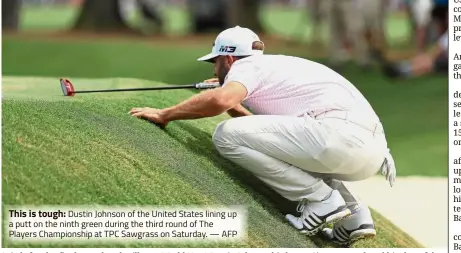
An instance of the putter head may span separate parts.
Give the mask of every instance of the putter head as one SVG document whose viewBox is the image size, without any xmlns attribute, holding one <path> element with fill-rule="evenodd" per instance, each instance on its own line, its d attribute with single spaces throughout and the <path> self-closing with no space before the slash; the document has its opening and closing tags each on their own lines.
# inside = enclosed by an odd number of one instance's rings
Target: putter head
<svg viewBox="0 0 461 253">
<path fill-rule="evenodd" d="M 75 91 L 73 86 L 71 82 L 68 79 L 62 78 L 60 80 L 62 91 L 64 96 L 73 96 L 75 95 Z"/>
</svg>

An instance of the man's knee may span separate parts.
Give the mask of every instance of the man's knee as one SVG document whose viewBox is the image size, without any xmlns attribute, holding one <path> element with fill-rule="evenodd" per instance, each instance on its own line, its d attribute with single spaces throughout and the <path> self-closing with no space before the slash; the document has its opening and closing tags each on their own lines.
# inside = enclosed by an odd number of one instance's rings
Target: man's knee
<svg viewBox="0 0 461 253">
<path fill-rule="evenodd" d="M 212 140 L 213 144 L 217 147 L 222 146 L 222 145 L 225 141 L 225 133 L 223 129 L 224 126 L 223 126 L 226 122 L 227 121 L 222 121 L 224 122 L 219 123 L 217 127 L 216 127 L 212 136 Z"/>
<path fill-rule="evenodd" d="M 217 126 L 213 134 L 212 139 L 213 143 L 218 150 L 232 147 L 236 145 L 235 140 L 235 138 L 233 138 L 234 133 L 237 129 L 237 125 L 235 124 L 234 119 L 230 119 L 222 122 Z"/>
</svg>

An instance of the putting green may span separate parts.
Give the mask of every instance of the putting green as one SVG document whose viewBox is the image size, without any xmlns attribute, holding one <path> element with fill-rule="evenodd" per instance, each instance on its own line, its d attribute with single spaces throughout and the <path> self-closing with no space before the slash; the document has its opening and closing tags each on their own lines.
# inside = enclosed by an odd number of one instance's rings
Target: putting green
<svg viewBox="0 0 461 253">
<path fill-rule="evenodd" d="M 210 51 L 209 46 L 205 45 L 186 44 L 179 46 L 173 43 L 167 44 L 160 42 L 121 41 L 103 40 L 90 42 L 84 38 L 77 40 L 61 40 L 49 41 L 41 39 L 8 37 L 3 39 L 3 75 L 25 76 L 30 83 L 23 83 L 22 85 L 34 86 L 33 79 L 27 76 L 53 76 L 57 79 L 62 76 L 93 78 L 120 77 L 128 78 L 133 77 L 160 81 L 172 84 L 185 84 L 199 81 L 212 77 L 213 69 L 209 64 L 197 63 L 196 59 Z M 428 76 L 402 81 L 396 81 L 385 78 L 379 70 L 373 69 L 365 72 L 351 64 L 341 73 L 348 79 L 364 94 L 378 114 L 385 127 L 388 142 L 397 165 L 399 176 L 440 176 L 447 177 L 446 160 L 448 152 L 447 140 L 448 132 L 447 124 L 449 115 L 446 106 L 448 102 L 448 80 L 446 76 Z M 299 48 L 289 50 L 285 48 L 281 49 L 274 44 L 268 53 L 280 53 L 310 58 L 308 53 Z M 80 83 L 78 87 L 91 89 L 101 85 L 110 85 L 100 81 L 87 80 L 86 82 Z M 28 98 L 28 92 L 36 96 L 44 96 L 45 92 L 25 90 L 14 94 Z M 162 94 L 177 95 L 184 98 L 184 93 L 173 91 L 166 93 L 147 92 L 145 96 L 155 99 L 154 95 Z M 117 98 L 142 94 L 113 94 Z M 150 100 L 146 105 L 154 105 L 161 102 Z M 119 85 L 133 85 L 119 80 Z M 135 87 L 141 81 L 133 81 Z M 91 54 L 91 61 L 87 58 Z M 9 89 L 21 89 L 17 87 Z M 105 100 L 110 96 L 104 96 Z"/>
<path fill-rule="evenodd" d="M 228 118 L 224 115 L 200 120 L 174 122 L 164 131 L 128 115 L 130 108 L 140 106 L 163 107 L 172 105 L 192 95 L 191 91 L 130 92 L 105 94 L 78 94 L 74 97 L 62 97 L 58 78 L 26 78 L 4 77 L 2 85 L 3 97 L 2 140 L 3 154 L 3 205 L 38 205 L 45 204 L 78 205 L 91 204 L 114 205 L 219 205 L 242 204 L 248 208 L 248 238 L 239 244 L 223 244 L 211 243 L 174 245 L 178 247 L 334 247 L 318 238 L 308 238 L 298 233 L 283 220 L 283 213 L 294 211 L 293 204 L 285 202 L 246 171 L 222 159 L 211 145 L 211 134 L 218 122 Z M 352 247 L 405 248 L 422 247 L 418 243 L 379 214 L 374 213 L 378 234 L 378 238 L 358 242 Z M 157 85 L 156 83 L 132 79 L 72 79 L 77 90 L 93 88 L 138 87 Z M 118 244 L 109 247 L 140 247 L 145 244 Z M 5 246 L 14 246 L 5 241 L 6 234 L 3 238 Z M 83 247 L 109 246 L 90 244 Z M 159 245 L 166 248 L 171 245 Z"/>
</svg>

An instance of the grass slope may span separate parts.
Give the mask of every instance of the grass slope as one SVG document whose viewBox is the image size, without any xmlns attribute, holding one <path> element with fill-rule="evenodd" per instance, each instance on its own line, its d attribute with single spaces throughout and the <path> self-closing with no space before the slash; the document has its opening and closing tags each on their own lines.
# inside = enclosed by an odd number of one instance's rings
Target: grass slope
<svg viewBox="0 0 461 253">
<path fill-rule="evenodd" d="M 3 75 L 26 76 L 69 76 L 91 78 L 124 77 L 154 80 L 174 84 L 185 84 L 212 77 L 212 65 L 196 62 L 197 58 L 209 52 L 209 45 L 197 45 L 192 42 L 185 42 L 181 47 L 176 44 L 168 45 L 164 43 L 102 40 L 98 41 L 62 41 L 24 40 L 5 36 L 2 40 Z M 448 172 L 446 168 L 448 148 L 446 144 L 448 140 L 447 124 L 448 120 L 448 78 L 444 76 L 430 76 L 403 81 L 392 81 L 384 78 L 378 70 L 362 71 L 354 66 L 349 66 L 341 73 L 347 78 L 365 95 L 380 116 L 385 128 L 390 147 L 397 165 L 399 177 L 411 175 L 432 176 L 447 176 Z M 311 59 L 301 48 L 288 50 L 268 43 L 268 53 L 278 53 L 302 56 Z M 151 105 L 156 101 L 145 103 Z"/>
<path fill-rule="evenodd" d="M 248 206 L 248 239 L 240 244 L 193 244 L 173 245 L 176 247 L 332 247 L 318 238 L 311 240 L 299 234 L 283 220 L 284 212 L 293 211 L 293 203 L 284 202 L 247 172 L 222 159 L 212 146 L 211 139 L 212 132 L 219 121 L 226 119 L 225 115 L 200 120 L 172 122 L 166 132 L 128 115 L 128 109 L 139 106 L 166 107 L 192 95 L 191 91 L 163 91 L 139 93 L 81 94 L 73 98 L 63 97 L 56 78 L 26 78 L 4 77 L 2 85 L 3 96 L 2 109 L 3 205 L 36 205 L 45 204 L 80 205 L 84 204 L 131 205 L 221 205 L 242 204 Z M 358 242 L 352 247 L 391 247 L 404 248 L 421 246 L 379 214 L 374 214 L 379 235 L 376 239 Z M 72 79 L 77 89 L 151 86 L 155 83 L 132 79 Z M 109 247 L 142 246 L 121 244 Z M 5 242 L 5 246 L 32 246 L 28 245 L 12 245 Z M 83 245 L 89 247 L 98 245 Z"/>
</svg>

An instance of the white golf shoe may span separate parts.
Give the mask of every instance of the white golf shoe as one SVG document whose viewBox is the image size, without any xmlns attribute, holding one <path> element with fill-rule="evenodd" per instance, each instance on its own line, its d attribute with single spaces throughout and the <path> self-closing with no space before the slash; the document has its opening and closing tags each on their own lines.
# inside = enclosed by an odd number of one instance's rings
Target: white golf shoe
<svg viewBox="0 0 461 253">
<path fill-rule="evenodd" d="M 368 238 L 372 238 L 376 236 L 376 232 L 370 211 L 367 206 L 359 206 L 357 205 L 354 207 L 359 209 L 353 212 L 349 217 L 334 224 L 333 229 L 329 228 L 323 228 L 322 235 L 335 243 L 342 245 L 347 245 L 352 243 L 358 240 Z"/>
<path fill-rule="evenodd" d="M 301 201 L 298 205 L 297 210 L 300 214 L 299 218 L 290 214 L 286 215 L 286 219 L 297 229 L 302 233 L 311 236 L 315 235 L 322 230 L 323 227 L 341 220 L 349 216 L 352 212 L 348 208 L 343 198 L 337 190 L 333 190 L 330 196 L 325 200 L 318 202 L 309 202 L 305 200 Z"/>
</svg>

